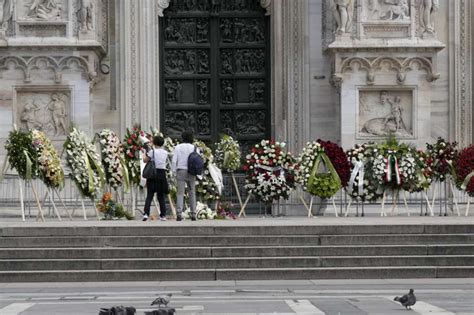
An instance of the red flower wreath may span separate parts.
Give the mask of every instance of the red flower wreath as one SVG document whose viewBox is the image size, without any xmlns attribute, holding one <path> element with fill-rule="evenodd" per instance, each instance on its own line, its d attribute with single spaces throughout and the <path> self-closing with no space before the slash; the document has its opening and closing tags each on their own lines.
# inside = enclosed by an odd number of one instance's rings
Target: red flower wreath
<svg viewBox="0 0 474 315">
<path fill-rule="evenodd" d="M 339 176 L 341 181 L 342 187 L 346 187 L 350 178 L 351 172 L 351 165 L 346 154 L 342 148 L 338 145 L 329 141 L 324 141 L 318 138 L 317 142 L 321 144 Z"/>
<path fill-rule="evenodd" d="M 466 179 L 474 170 L 474 145 L 471 146 L 462 150 L 459 155 L 456 165 L 455 169 L 456 173 L 456 183 L 459 188 L 467 192 L 469 196 L 474 197 L 474 176 L 471 176 L 468 182 L 464 185 Z"/>
</svg>

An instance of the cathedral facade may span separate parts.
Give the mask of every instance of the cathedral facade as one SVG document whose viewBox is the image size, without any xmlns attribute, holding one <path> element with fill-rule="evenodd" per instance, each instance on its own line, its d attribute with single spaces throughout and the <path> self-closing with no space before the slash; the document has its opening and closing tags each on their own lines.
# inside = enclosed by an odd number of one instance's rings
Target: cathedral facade
<svg viewBox="0 0 474 315">
<path fill-rule="evenodd" d="M 200 138 L 213 143 L 222 132 L 232 133 L 246 148 L 261 139 L 271 137 L 288 143 L 290 150 L 298 152 L 307 141 L 319 138 L 339 142 L 346 150 L 356 143 L 383 139 L 390 134 L 421 147 L 439 136 L 459 142 L 462 147 L 471 144 L 473 135 L 472 102 L 474 23 L 472 2 L 467 0 L 114 0 L 1 0 L 0 8 L 0 155 L 4 156 L 3 145 L 12 127 L 43 129 L 60 147 L 71 125 L 92 134 L 107 127 L 123 135 L 127 128 L 139 123 L 145 129 L 153 125 L 172 137 L 177 135 L 190 126 Z"/>
</svg>

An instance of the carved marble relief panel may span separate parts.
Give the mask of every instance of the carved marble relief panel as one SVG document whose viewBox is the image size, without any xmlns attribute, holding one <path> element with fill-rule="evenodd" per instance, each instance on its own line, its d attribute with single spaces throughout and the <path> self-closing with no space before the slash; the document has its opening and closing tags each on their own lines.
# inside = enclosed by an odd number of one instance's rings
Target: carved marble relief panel
<svg viewBox="0 0 474 315">
<path fill-rule="evenodd" d="M 17 91 L 15 106 L 16 123 L 20 128 L 27 129 L 36 129 L 44 131 L 47 135 L 55 137 L 61 137 L 66 136 L 71 124 L 71 94 L 69 90 L 22 90 Z"/>
<path fill-rule="evenodd" d="M 49 22 L 56 21 L 63 21 L 67 20 L 68 12 L 68 0 L 17 0 L 17 4 L 16 8 L 17 12 L 17 19 L 23 21 L 45 21 Z"/>
<path fill-rule="evenodd" d="M 414 119 L 415 115 L 414 96 L 414 90 L 381 89 L 379 90 L 359 90 L 358 111 L 358 138 L 378 138 L 385 137 L 392 134 L 399 138 L 414 138 Z"/>
<path fill-rule="evenodd" d="M 406 21 L 410 19 L 411 12 L 410 11 L 410 0 L 365 0 L 363 8 L 363 12 L 364 20 L 371 21 Z"/>
</svg>

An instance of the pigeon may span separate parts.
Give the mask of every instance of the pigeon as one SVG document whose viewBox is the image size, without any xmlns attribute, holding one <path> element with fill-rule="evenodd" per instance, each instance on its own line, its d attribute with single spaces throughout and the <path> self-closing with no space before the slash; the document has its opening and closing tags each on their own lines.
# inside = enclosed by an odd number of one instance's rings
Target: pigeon
<svg viewBox="0 0 474 315">
<path fill-rule="evenodd" d="M 166 295 L 160 296 L 154 300 L 151 304 L 152 305 L 158 305 L 158 306 L 160 309 L 162 304 L 163 305 L 166 307 L 169 304 L 172 294 L 168 294 Z"/>
<path fill-rule="evenodd" d="M 412 289 L 410 289 L 408 294 L 401 296 L 403 297 L 398 297 L 398 296 L 394 298 L 394 301 L 398 301 L 399 302 L 407 309 L 411 309 L 411 305 L 412 307 L 416 302 L 416 297 L 414 294 L 414 290 Z"/>
</svg>

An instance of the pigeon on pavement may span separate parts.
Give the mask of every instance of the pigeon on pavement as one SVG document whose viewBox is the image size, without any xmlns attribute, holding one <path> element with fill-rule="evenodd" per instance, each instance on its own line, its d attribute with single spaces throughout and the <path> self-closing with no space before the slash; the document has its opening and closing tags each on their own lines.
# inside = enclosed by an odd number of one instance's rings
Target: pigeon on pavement
<svg viewBox="0 0 474 315">
<path fill-rule="evenodd" d="M 158 305 L 159 309 L 163 304 L 165 307 L 169 304 L 172 294 L 168 294 L 166 295 L 160 296 L 154 300 L 151 304 L 152 305 Z"/>
<path fill-rule="evenodd" d="M 412 289 L 410 289 L 408 294 L 401 296 L 403 297 L 398 297 L 398 296 L 394 298 L 394 301 L 398 301 L 399 302 L 407 309 L 411 309 L 411 305 L 412 307 L 416 302 L 416 297 L 414 294 L 414 290 Z"/>
</svg>

